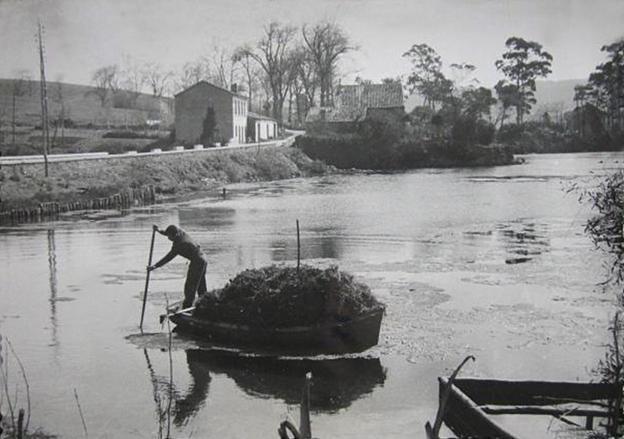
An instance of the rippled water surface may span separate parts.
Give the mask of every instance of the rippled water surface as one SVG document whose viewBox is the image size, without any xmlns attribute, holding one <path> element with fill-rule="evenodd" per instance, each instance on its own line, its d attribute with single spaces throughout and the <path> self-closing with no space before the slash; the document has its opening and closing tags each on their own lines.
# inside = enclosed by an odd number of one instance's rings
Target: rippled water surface
<svg viewBox="0 0 624 439">
<path fill-rule="evenodd" d="M 437 407 L 437 376 L 448 374 L 467 353 L 478 358 L 465 369 L 464 375 L 503 378 L 586 380 L 608 341 L 607 323 L 614 310 L 612 295 L 602 293 L 595 285 L 604 278 L 605 255 L 595 251 L 582 230 L 590 212 L 568 188 L 593 184 L 598 177 L 623 167 L 624 153 L 527 156 L 525 164 L 505 167 L 445 170 L 419 170 L 407 173 L 339 176 L 230 186 L 225 201 L 215 193 L 199 199 L 118 213 L 72 213 L 54 222 L 0 228 L 0 333 L 9 340 L 26 368 L 32 400 L 31 425 L 68 439 L 85 436 L 73 389 L 78 395 L 90 438 L 157 437 L 168 421 L 157 414 L 167 408 L 170 375 L 167 332 L 157 322 L 167 300 L 180 299 L 187 263 L 179 258 L 152 274 L 143 336 L 138 329 L 152 224 L 179 224 L 200 242 L 209 259 L 208 286 L 216 289 L 241 270 L 274 262 L 296 264 L 296 220 L 300 220 L 302 256 L 306 263 L 323 267 L 336 264 L 366 282 L 387 306 L 379 346 L 357 356 L 304 359 L 243 355 L 217 350 L 174 334 L 172 340 L 173 399 L 170 422 L 173 437 L 277 438 L 276 428 L 287 415 L 298 423 L 297 404 L 304 375 L 312 370 L 312 427 L 315 438 L 424 437 L 424 422 L 434 418 Z M 9 362 L 9 394 L 18 393 L 18 405 L 25 406 L 26 399 L 17 364 Z M 503 419 L 510 427 L 535 437 L 526 422 Z M 169 250 L 168 240 L 157 236 L 155 255 L 159 258 Z"/>
</svg>

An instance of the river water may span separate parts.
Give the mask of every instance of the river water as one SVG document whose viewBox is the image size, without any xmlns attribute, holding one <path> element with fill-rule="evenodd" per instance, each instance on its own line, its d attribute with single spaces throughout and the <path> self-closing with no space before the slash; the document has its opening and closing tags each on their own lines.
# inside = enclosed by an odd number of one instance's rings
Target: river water
<svg viewBox="0 0 624 439">
<path fill-rule="evenodd" d="M 191 201 L 134 209 L 128 212 L 73 213 L 52 222 L 0 228 L 0 332 L 20 357 L 27 375 L 32 403 L 30 425 L 63 438 L 85 437 L 81 411 L 90 438 L 155 438 L 169 427 L 172 437 L 277 438 L 276 428 L 284 418 L 298 422 L 298 401 L 305 372 L 312 371 L 312 427 L 314 438 L 424 437 L 424 422 L 434 419 L 437 407 L 437 377 L 447 375 L 469 353 L 477 358 L 461 372 L 465 376 L 529 379 L 586 380 L 604 353 L 608 323 L 615 310 L 613 296 L 595 285 L 604 279 L 606 256 L 594 248 L 582 229 L 591 211 L 567 190 L 574 185 L 587 186 L 624 165 L 624 153 L 527 156 L 524 164 L 504 167 L 440 170 L 427 169 L 397 174 L 341 175 L 229 186 L 226 200 L 213 193 Z M 157 322 L 167 300 L 179 300 L 187 264 L 179 258 L 152 274 L 143 336 L 138 327 L 152 225 L 179 224 L 200 242 L 209 259 L 208 288 L 218 288 L 242 269 L 273 263 L 297 263 L 296 219 L 301 223 L 301 253 L 305 263 L 324 267 L 335 264 L 367 283 L 387 306 L 378 347 L 348 358 L 297 359 L 244 355 L 208 349 L 205 345 L 173 335 L 170 367 L 167 330 Z M 4 344 L 2 355 L 9 368 L 9 394 L 26 408 L 26 391 L 17 365 Z M 551 423 L 502 421 L 532 437 Z M 169 241 L 157 235 L 155 259 L 169 251 Z M 166 414 L 171 371 L 174 394 L 169 419 Z M 9 413 L 5 399 L 1 411 Z"/>
</svg>

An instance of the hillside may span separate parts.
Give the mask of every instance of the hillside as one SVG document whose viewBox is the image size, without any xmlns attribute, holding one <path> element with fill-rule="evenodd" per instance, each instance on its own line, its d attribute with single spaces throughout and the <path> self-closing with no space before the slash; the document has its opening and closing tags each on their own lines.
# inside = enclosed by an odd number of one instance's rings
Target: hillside
<svg viewBox="0 0 624 439">
<path fill-rule="evenodd" d="M 173 98 L 159 98 L 146 94 L 140 94 L 131 105 L 118 98 L 123 96 L 123 90 L 116 96 L 109 95 L 104 106 L 94 93 L 95 87 L 59 82 L 47 82 L 48 108 L 50 120 L 61 118 L 61 107 L 65 107 L 65 119 L 69 119 L 74 124 L 80 126 L 131 126 L 144 125 L 147 120 L 161 120 L 161 126 L 168 126 L 173 123 L 174 114 L 173 109 Z M 18 125 L 41 126 L 40 81 L 27 81 L 24 95 L 16 97 L 16 118 Z M 0 79 L 0 126 L 6 130 L 7 125 L 11 125 L 13 94 L 15 79 Z"/>
<path fill-rule="evenodd" d="M 584 84 L 587 80 L 579 79 L 569 79 L 571 80 L 551 81 L 536 81 L 536 88 L 535 97 L 537 101 L 530 116 L 541 117 L 545 111 L 554 114 L 564 113 L 574 108 L 574 86 Z"/>
</svg>

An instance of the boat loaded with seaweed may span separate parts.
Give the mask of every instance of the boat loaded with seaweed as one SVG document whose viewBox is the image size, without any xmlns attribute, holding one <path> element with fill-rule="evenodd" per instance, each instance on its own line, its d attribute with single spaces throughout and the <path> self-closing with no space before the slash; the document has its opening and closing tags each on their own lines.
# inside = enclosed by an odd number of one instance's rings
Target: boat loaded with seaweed
<svg viewBox="0 0 624 439">
<path fill-rule="evenodd" d="M 229 281 L 223 288 L 209 292 L 198 299 L 194 307 L 182 310 L 169 309 L 168 317 L 176 326 L 177 331 L 195 334 L 223 346 L 247 349 L 277 349 L 280 353 L 295 354 L 336 354 L 361 352 L 377 344 L 385 306 L 375 298 L 369 287 L 334 266 L 324 269 L 304 265 L 297 267 L 271 265 L 263 268 L 245 270 Z"/>
</svg>

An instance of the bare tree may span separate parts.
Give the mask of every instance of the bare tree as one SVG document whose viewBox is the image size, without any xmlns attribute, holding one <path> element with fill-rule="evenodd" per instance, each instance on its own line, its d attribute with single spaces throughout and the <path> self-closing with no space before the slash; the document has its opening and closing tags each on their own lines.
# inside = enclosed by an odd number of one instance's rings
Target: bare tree
<svg viewBox="0 0 624 439">
<path fill-rule="evenodd" d="M 87 93 L 90 94 L 95 94 L 101 102 L 101 106 L 104 107 L 110 91 L 115 91 L 119 89 L 119 69 L 117 65 L 110 65 L 97 69 L 92 76 L 93 89 Z"/>
<path fill-rule="evenodd" d="M 2 128 L 3 125 L 5 121 L 5 118 L 7 114 L 7 112 L 5 108 L 0 108 L 0 146 L 4 145 L 5 141 L 5 134 Z M 0 149 L 0 156 L 2 155 L 2 151 Z M 2 202 L 0 197 L 0 203 Z"/>
<path fill-rule="evenodd" d="M 310 80 L 310 74 L 314 77 L 314 69 L 310 61 L 310 57 L 305 47 L 301 45 L 294 50 L 291 55 L 290 67 L 288 73 L 288 81 L 289 85 L 288 92 L 288 122 L 292 124 L 293 110 L 293 103 L 296 114 L 296 120 L 298 124 L 301 124 L 306 115 L 310 105 L 307 92 L 311 91 L 313 100 L 316 87 Z"/>
<path fill-rule="evenodd" d="M 215 84 L 227 89 L 230 89 L 231 85 L 235 82 L 235 78 L 237 74 L 238 67 L 237 56 L 237 51 L 221 45 L 217 43 L 214 43 L 209 55 L 203 58 L 208 68 L 208 74 L 209 80 Z"/>
<path fill-rule="evenodd" d="M 162 97 L 168 91 L 173 74 L 173 71 L 166 71 L 160 64 L 153 62 L 144 63 L 143 72 L 146 82 L 154 97 Z"/>
<path fill-rule="evenodd" d="M 63 77 L 59 76 L 54 87 L 52 91 L 52 99 L 56 104 L 58 109 L 57 116 L 56 120 L 54 124 L 54 132 L 52 141 L 52 145 L 55 146 L 56 143 L 57 133 L 60 126 L 60 146 L 64 145 L 64 133 L 66 116 L 66 108 L 65 104 L 62 78 Z"/>
<path fill-rule="evenodd" d="M 317 91 L 319 87 L 319 80 L 313 59 L 308 51 L 304 51 L 296 66 L 297 72 L 296 85 L 300 85 L 299 96 L 297 99 L 297 105 L 299 122 L 301 122 L 307 115 L 309 108 L 315 105 Z"/>
<path fill-rule="evenodd" d="M 253 60 L 250 55 L 251 49 L 246 45 L 235 50 L 233 57 L 234 62 L 238 64 L 242 69 L 246 86 L 248 98 L 248 110 L 251 111 L 254 97 L 254 91 L 256 91 L 259 85 L 257 79 L 258 73 Z"/>
<path fill-rule="evenodd" d="M 176 93 L 189 87 L 202 80 L 208 79 L 209 75 L 208 69 L 203 59 L 199 59 L 195 61 L 185 63 L 181 70 L 175 79 L 174 83 Z"/>
<path fill-rule="evenodd" d="M 118 102 L 119 106 L 127 108 L 135 108 L 137 100 L 147 82 L 144 70 L 141 65 L 131 58 L 127 56 L 124 59 L 124 65 L 123 69 L 120 73 L 120 80 L 121 87 L 113 91 L 117 92 L 117 96 L 114 96 L 121 102 Z"/>
<path fill-rule="evenodd" d="M 258 42 L 255 48 L 247 51 L 248 55 L 258 63 L 266 75 L 267 82 L 270 88 L 272 103 L 272 113 L 274 118 L 281 124 L 283 119 L 283 106 L 292 78 L 291 72 L 293 67 L 292 48 L 297 28 L 272 22 L 264 28 L 264 35 Z"/>
<path fill-rule="evenodd" d="M 12 144 L 15 148 L 16 142 L 16 115 L 17 99 L 32 93 L 32 84 L 29 72 L 25 71 L 19 71 L 12 83 L 12 87 L 11 91 L 12 97 L 12 120 L 11 124 L 12 128 Z"/>
<path fill-rule="evenodd" d="M 303 27 L 302 32 L 303 38 L 313 60 L 318 78 L 320 89 L 320 107 L 326 106 L 332 104 L 332 91 L 335 78 L 336 70 L 340 57 L 351 51 L 357 49 L 350 42 L 348 37 L 340 26 L 334 23 L 328 22 L 321 22 L 310 28 L 305 26 Z"/>
</svg>

